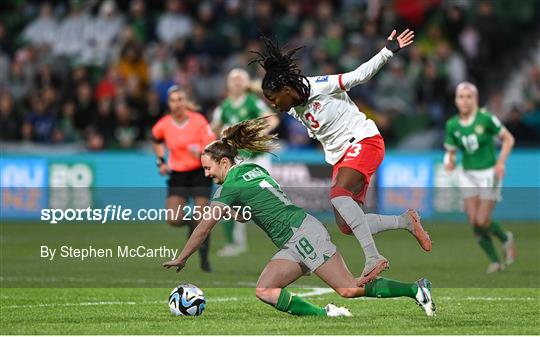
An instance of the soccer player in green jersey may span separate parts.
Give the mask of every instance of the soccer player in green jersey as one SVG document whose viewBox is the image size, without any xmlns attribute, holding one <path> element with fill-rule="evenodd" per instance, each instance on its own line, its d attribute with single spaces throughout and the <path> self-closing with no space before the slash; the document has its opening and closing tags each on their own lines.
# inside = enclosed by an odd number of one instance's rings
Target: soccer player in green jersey
<svg viewBox="0 0 540 337">
<path fill-rule="evenodd" d="M 238 205 L 244 209 L 249 208 L 252 220 L 264 231 L 279 249 L 261 273 L 256 288 L 256 296 L 262 301 L 273 306 L 281 311 L 296 315 L 335 316 L 352 316 L 348 309 L 330 304 L 323 308 L 310 303 L 290 292 L 285 288 L 306 273 L 314 273 L 343 297 L 352 298 L 364 296 L 381 298 L 396 297 L 410 297 L 420 305 L 428 316 L 433 316 L 435 309 L 431 294 L 431 283 L 424 277 L 414 283 L 405 283 L 379 277 L 359 288 L 359 281 L 351 274 L 323 224 L 290 201 L 278 184 L 263 167 L 252 163 L 238 164 L 234 161 L 239 149 L 260 152 L 269 152 L 273 147 L 271 140 L 276 136 L 262 134 L 266 124 L 260 118 L 236 124 L 224 130 L 222 138 L 208 145 L 204 150 L 201 160 L 206 175 L 214 180 L 220 186 L 216 192 L 210 205 L 212 217 L 204 217 L 177 258 L 162 265 L 167 268 L 175 267 L 179 272 L 185 265 L 188 259 L 197 249 L 209 234 L 219 219 L 214 215 L 225 214 Z"/>
<path fill-rule="evenodd" d="M 445 143 L 446 152 L 444 161 L 445 169 L 451 172 L 456 166 L 456 150 L 461 150 L 463 157 L 463 169 L 460 173 L 459 180 L 464 200 L 464 206 L 469 222 L 472 226 L 479 245 L 491 261 L 486 272 L 491 273 L 501 271 L 505 266 L 499 257 L 494 246 L 491 236 L 497 237 L 503 244 L 506 264 L 512 264 L 515 258 L 516 252 L 513 236 L 511 232 L 503 230 L 500 224 L 492 220 L 492 213 L 497 201 L 501 199 L 502 180 L 505 173 L 505 163 L 512 149 L 514 142 L 513 136 L 501 123 L 497 118 L 485 110 L 478 107 L 478 90 L 474 84 L 467 82 L 462 82 L 457 86 L 455 101 L 459 114 L 448 120 L 446 124 Z M 494 137 L 499 137 L 502 142 L 502 148 L 497 159 Z"/>
<path fill-rule="evenodd" d="M 267 135 L 279 125 L 279 119 L 276 114 L 271 111 L 267 104 L 256 95 L 250 91 L 251 83 L 248 72 L 240 68 L 235 68 L 230 71 L 227 77 L 227 97 L 214 111 L 211 125 L 214 132 L 219 135 L 223 128 L 245 120 L 266 116 L 267 126 L 264 131 Z M 243 253 L 247 250 L 247 236 L 245 224 L 234 220 L 222 221 L 225 234 L 226 245 L 216 253 L 219 256 L 226 257 L 239 255 Z M 252 162 L 264 167 L 266 170 L 271 171 L 271 159 L 269 154 L 263 153 L 250 153 L 246 151 L 240 151 L 240 155 L 247 162 Z"/>
</svg>

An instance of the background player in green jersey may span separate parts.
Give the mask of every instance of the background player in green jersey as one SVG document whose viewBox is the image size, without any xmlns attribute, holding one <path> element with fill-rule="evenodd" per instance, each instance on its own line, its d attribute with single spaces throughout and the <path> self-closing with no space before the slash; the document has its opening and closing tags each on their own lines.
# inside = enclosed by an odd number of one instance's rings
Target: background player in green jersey
<svg viewBox="0 0 540 337">
<path fill-rule="evenodd" d="M 227 97 L 214 111 L 211 125 L 213 130 L 216 134 L 220 134 L 223 128 L 245 120 L 266 116 L 267 125 L 264 131 L 267 135 L 279 125 L 279 118 L 271 110 L 265 102 L 256 95 L 250 91 L 251 83 L 248 72 L 243 69 L 235 68 L 230 71 L 227 77 Z M 235 256 L 241 254 L 247 250 L 247 235 L 244 223 L 231 220 L 222 221 L 226 240 L 226 244 L 222 249 L 217 252 L 218 256 Z M 250 153 L 246 151 L 240 151 L 240 155 L 247 161 L 256 163 L 271 172 L 271 159 L 269 154 L 265 153 Z"/>
<path fill-rule="evenodd" d="M 488 273 L 498 272 L 504 269 L 504 265 L 498 255 L 490 235 L 497 237 L 503 244 L 506 264 L 513 263 L 516 253 L 513 236 L 511 232 L 503 230 L 500 225 L 492 220 L 492 213 L 497 201 L 501 199 L 502 180 L 505 173 L 505 163 L 513 147 L 514 139 L 510 132 L 505 128 L 497 118 L 485 110 L 478 107 L 478 90 L 474 84 L 467 82 L 462 82 L 457 86 L 455 102 L 460 113 L 446 122 L 445 143 L 446 152 L 444 163 L 446 171 L 453 171 L 456 165 L 456 150 L 461 150 L 463 157 L 463 169 L 460 173 L 459 178 L 460 185 L 464 199 L 464 207 L 479 244 L 489 258 L 491 262 L 487 269 Z M 497 159 L 494 137 L 499 137 L 502 141 L 502 149 Z"/>
<path fill-rule="evenodd" d="M 256 296 L 262 301 L 275 307 L 281 311 L 296 315 L 335 316 L 351 316 L 347 309 L 330 304 L 324 308 L 314 305 L 291 293 L 285 288 L 306 273 L 314 273 L 343 297 L 350 298 L 363 296 L 384 298 L 389 297 L 409 297 L 414 299 L 430 317 L 434 314 L 435 307 L 432 300 L 430 282 L 423 278 L 414 283 L 405 283 L 379 277 L 362 287 L 357 286 L 358 282 L 349 271 L 342 257 L 330 239 L 330 235 L 322 223 L 291 202 L 278 184 L 263 167 L 252 163 L 236 164 L 235 159 L 238 154 L 238 149 L 261 152 L 270 151 L 273 147 L 271 141 L 275 136 L 262 134 L 266 123 L 260 119 L 247 121 L 232 126 L 223 131 L 223 138 L 208 145 L 204 150 L 201 160 L 206 175 L 220 185 L 213 198 L 210 212 L 213 216 L 202 221 L 191 236 L 177 259 L 164 263 L 165 268 L 175 267 L 179 272 L 185 265 L 187 260 L 203 242 L 219 219 L 215 215 L 228 213 L 233 206 L 240 206 L 245 210 L 249 208 L 252 220 L 267 234 L 279 250 L 261 273 L 256 288 Z"/>
</svg>

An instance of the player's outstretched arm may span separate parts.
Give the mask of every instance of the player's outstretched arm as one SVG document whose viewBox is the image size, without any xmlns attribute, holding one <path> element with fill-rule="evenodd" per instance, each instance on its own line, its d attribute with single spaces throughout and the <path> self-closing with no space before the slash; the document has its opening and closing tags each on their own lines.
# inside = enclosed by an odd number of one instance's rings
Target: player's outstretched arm
<svg viewBox="0 0 540 337">
<path fill-rule="evenodd" d="M 396 37 L 398 31 L 394 30 L 389 36 L 385 47 L 368 61 L 364 63 L 354 70 L 350 72 L 340 75 L 340 85 L 342 88 L 347 90 L 359 84 L 365 83 L 375 75 L 388 61 L 393 55 L 401 49 L 406 47 L 414 42 L 414 31 L 407 29 Z"/>
<path fill-rule="evenodd" d="M 495 167 L 495 173 L 498 179 L 502 179 L 505 174 L 505 164 L 507 159 L 511 152 L 515 142 L 513 135 L 505 128 L 504 128 L 500 135 L 502 142 L 501 150 Z"/>
<path fill-rule="evenodd" d="M 444 167 L 447 172 L 449 172 L 453 171 L 456 165 L 456 151 L 452 149 L 447 149 L 445 153 L 443 161 Z"/>
<path fill-rule="evenodd" d="M 210 217 L 208 220 L 204 219 L 199 223 L 192 233 L 183 249 L 177 258 L 173 260 L 163 263 L 162 266 L 168 269 L 172 267 L 176 268 L 178 272 L 183 269 L 189 257 L 197 250 L 207 237 L 213 228 L 217 223 L 221 219 L 217 218 Z M 209 214 L 226 214 L 222 204 L 212 203 L 210 206 Z M 220 211 L 215 210 L 215 208 L 220 208 Z"/>
</svg>

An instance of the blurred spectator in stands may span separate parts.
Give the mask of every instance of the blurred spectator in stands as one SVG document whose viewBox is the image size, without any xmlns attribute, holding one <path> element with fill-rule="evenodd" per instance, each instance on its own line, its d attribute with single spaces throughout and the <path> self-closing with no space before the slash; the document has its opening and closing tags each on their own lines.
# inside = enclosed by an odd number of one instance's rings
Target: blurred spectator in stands
<svg viewBox="0 0 540 337">
<path fill-rule="evenodd" d="M 51 112 L 46 110 L 46 107 L 42 99 L 37 95 L 33 95 L 31 98 L 31 111 L 26 115 L 21 132 L 23 140 L 30 141 L 34 141 L 40 143 L 46 143 L 57 142 L 61 140 L 61 138 L 57 132 L 57 123 L 56 119 Z"/>
<path fill-rule="evenodd" d="M 24 72 L 23 65 L 21 61 L 16 60 L 11 63 L 10 70 L 7 80 L 7 85 L 9 89 L 13 99 L 16 104 L 25 98 L 29 93 L 32 84 L 31 75 Z"/>
<path fill-rule="evenodd" d="M 467 74 L 465 61 L 461 55 L 451 48 L 451 45 L 445 41 L 441 41 L 436 47 L 436 52 L 435 59 L 437 70 L 443 76 L 448 79 L 448 87 L 446 89 L 447 94 L 453 94 L 453 90 L 457 85 L 465 80 Z"/>
<path fill-rule="evenodd" d="M 127 43 L 122 49 L 119 61 L 118 62 L 118 72 L 126 85 L 127 91 L 127 95 L 136 99 L 142 99 L 145 95 L 147 86 L 149 82 L 148 66 L 142 55 L 141 47 L 134 43 Z"/>
<path fill-rule="evenodd" d="M 330 1 L 324 0 L 319 3 L 316 7 L 315 20 L 316 18 L 317 29 L 319 34 L 323 34 L 330 25 L 332 23 L 335 21 L 335 17 L 334 10 Z"/>
<path fill-rule="evenodd" d="M 282 114 L 282 121 L 280 125 L 280 130 L 282 130 L 283 138 L 287 139 L 288 147 L 292 149 L 306 149 L 314 147 L 313 143 L 309 136 L 305 127 L 295 119 L 291 116 L 287 114 Z"/>
<path fill-rule="evenodd" d="M 98 101 L 105 98 L 111 98 L 115 97 L 118 86 L 122 85 L 120 75 L 117 68 L 113 65 L 108 67 L 108 68 L 104 76 L 99 82 L 96 87 L 95 92 L 95 99 Z"/>
<path fill-rule="evenodd" d="M 193 28 L 192 35 L 187 39 L 186 44 L 186 49 L 189 55 L 201 58 L 207 58 L 214 56 L 218 56 L 220 53 L 219 43 L 210 36 L 203 25 L 196 23 Z"/>
<path fill-rule="evenodd" d="M 376 22 L 374 21 L 368 21 L 365 25 L 360 36 L 361 40 L 362 48 L 364 56 L 364 61 L 370 58 L 382 49 L 381 42 Z"/>
<path fill-rule="evenodd" d="M 300 30 L 299 35 L 293 39 L 290 43 L 291 47 L 296 47 L 303 46 L 303 48 L 299 50 L 297 56 L 299 59 L 299 67 L 307 74 L 314 74 L 313 70 L 314 68 L 314 61 L 312 57 L 314 51 L 318 44 L 318 39 L 316 29 L 316 24 L 311 20 L 307 20 L 302 23 Z M 237 65 L 240 67 L 243 65 Z M 255 67 L 258 69 L 261 67 Z"/>
<path fill-rule="evenodd" d="M 20 119 L 16 111 L 15 112 L 13 101 L 10 93 L 6 90 L 2 90 L 0 93 L 0 139 L 10 141 L 18 140 L 20 137 Z"/>
<path fill-rule="evenodd" d="M 61 79 L 57 75 L 53 73 L 51 65 L 47 63 L 42 63 L 44 64 L 39 65 L 37 69 L 36 75 L 34 77 L 33 83 L 33 87 L 37 89 L 42 89 L 48 86 L 52 86 L 56 88 L 61 88 Z"/>
<path fill-rule="evenodd" d="M 537 107 L 540 107 L 540 59 L 538 64 L 533 64 L 529 67 L 527 75 L 527 80 L 523 89 L 524 97 L 527 102 L 530 102 Z"/>
<path fill-rule="evenodd" d="M 434 61 L 428 61 L 425 65 L 420 80 L 417 94 L 419 99 L 419 103 L 424 107 L 433 123 L 438 126 L 442 127 L 449 116 L 445 113 L 446 107 L 449 103 L 447 98 L 448 79 L 443 72 L 438 71 Z"/>
<path fill-rule="evenodd" d="M 53 85 L 48 85 L 44 87 L 40 90 L 42 101 L 45 106 L 45 110 L 49 111 L 53 116 L 57 117 L 60 113 L 60 103 L 57 90 Z"/>
<path fill-rule="evenodd" d="M 414 89 L 412 80 L 407 75 L 404 69 L 404 64 L 402 59 L 394 57 L 394 59 L 388 64 L 386 69 L 380 75 L 380 79 L 376 89 L 376 102 L 378 109 L 386 111 L 394 111 L 398 113 L 408 115 L 413 113 L 412 105 L 414 97 Z"/>
<path fill-rule="evenodd" d="M 217 19 L 215 15 L 214 8 L 210 1 L 203 1 L 198 4 L 197 11 L 197 22 L 203 26 L 207 30 L 212 32 L 216 30 L 217 24 Z"/>
<path fill-rule="evenodd" d="M 409 60 L 408 65 L 406 71 L 408 76 L 411 80 L 415 88 L 418 88 L 421 84 L 421 79 L 423 75 L 424 67 L 424 58 L 422 54 L 421 48 L 419 46 L 412 44 L 409 49 Z"/>
<path fill-rule="evenodd" d="M 501 53 L 502 44 L 505 40 L 505 32 L 500 29 L 502 24 L 497 15 L 495 14 L 492 0 L 482 0 L 475 3 L 477 10 L 477 14 L 473 21 L 474 25 L 479 33 L 480 38 L 479 45 L 479 53 L 478 57 L 480 63 L 490 65 L 494 64 L 498 59 Z"/>
<path fill-rule="evenodd" d="M 192 20 L 184 11 L 184 3 L 179 0 L 166 0 L 166 9 L 165 13 L 161 15 L 157 23 L 157 35 L 161 41 L 171 45 L 176 39 L 183 39 L 188 37 L 191 32 L 193 25 Z"/>
<path fill-rule="evenodd" d="M 225 15 L 218 19 L 217 28 L 217 34 L 225 39 L 225 44 L 229 47 L 229 51 L 233 53 L 242 51 L 245 46 L 244 35 L 249 25 L 242 12 L 241 4 L 240 0 L 229 0 L 225 2 Z"/>
<path fill-rule="evenodd" d="M 432 23 L 427 29 L 427 33 L 421 34 L 418 40 L 418 45 L 421 49 L 423 55 L 427 57 L 431 57 L 435 55 L 436 49 L 438 44 L 445 40 L 445 38 L 440 27 Z"/>
<path fill-rule="evenodd" d="M 75 61 L 80 57 L 81 53 L 85 47 L 85 31 L 88 27 L 89 23 L 89 16 L 82 12 L 82 4 L 78 1 L 72 0 L 70 3 L 70 11 L 67 17 L 64 18 L 59 24 L 55 39 L 53 50 L 56 55 L 68 57 L 68 61 Z"/>
<path fill-rule="evenodd" d="M 489 112 L 494 115 L 504 124 L 509 118 L 509 114 L 510 110 L 508 106 L 505 105 L 503 94 L 501 91 L 497 91 L 489 95 L 487 102 L 486 107 Z"/>
<path fill-rule="evenodd" d="M 53 14 L 53 8 L 50 2 L 46 2 L 41 4 L 39 16 L 28 24 L 22 32 L 22 36 L 23 42 L 30 43 L 36 45 L 45 45 L 52 46 L 57 38 L 58 23 Z"/>
<path fill-rule="evenodd" d="M 145 43 L 153 39 L 154 35 L 154 22 L 152 18 L 146 9 L 146 5 L 144 0 L 131 0 L 129 8 L 129 12 L 127 20 L 127 23 L 133 32 L 134 40 L 139 43 Z"/>
<path fill-rule="evenodd" d="M 343 29 L 339 23 L 333 23 L 324 30 L 325 34 L 322 40 L 325 52 L 330 58 L 332 61 L 336 62 L 343 52 L 345 47 L 345 42 L 343 34 Z"/>
<path fill-rule="evenodd" d="M 126 102 L 117 102 L 114 109 L 115 115 L 115 126 L 113 132 L 113 137 L 111 145 L 114 148 L 119 148 L 123 149 L 134 148 L 136 144 L 136 141 L 140 135 L 138 128 L 132 116 L 132 113 L 129 106 Z"/>
<path fill-rule="evenodd" d="M 93 65 L 102 66 L 111 58 L 113 45 L 121 31 L 124 25 L 124 17 L 117 12 L 116 3 L 112 0 L 105 0 L 100 5 L 97 17 L 90 17 L 85 28 L 85 45 L 81 57 L 84 63 Z"/>
<path fill-rule="evenodd" d="M 275 26 L 275 33 L 279 41 L 289 41 L 293 35 L 297 34 L 300 29 L 301 21 L 301 10 L 300 3 L 296 1 L 290 1 L 286 3 L 286 11 L 284 15 L 278 17 L 278 21 Z"/>
<path fill-rule="evenodd" d="M 86 129 L 87 145 L 88 148 L 93 151 L 100 150 L 104 148 L 113 141 L 115 119 L 113 115 L 113 102 L 111 98 L 104 97 L 99 100 L 97 104 L 97 113 L 92 120 L 90 126 Z"/>
<path fill-rule="evenodd" d="M 58 128 L 62 136 L 62 141 L 68 143 L 76 141 L 81 137 L 75 125 L 75 119 L 76 105 L 74 100 L 66 100 L 62 105 L 61 110 L 61 114 L 58 120 Z"/>
<path fill-rule="evenodd" d="M 275 21 L 274 13 L 273 2 L 266 0 L 259 0 L 253 2 L 255 11 L 254 16 L 250 19 L 252 19 L 252 24 L 248 24 L 244 33 L 250 39 L 254 39 L 258 38 L 261 32 L 268 36 L 274 36 L 275 26 L 276 22 Z M 240 3 L 245 5 L 245 1 Z"/>
<path fill-rule="evenodd" d="M 14 51 L 12 39 L 13 38 L 6 33 L 6 28 L 4 24 L 5 23 L 0 22 L 0 54 L 4 54 L 6 56 L 12 56 Z"/>
<path fill-rule="evenodd" d="M 80 130 L 84 130 L 90 123 L 95 112 L 95 103 L 93 95 L 93 90 L 91 84 L 88 82 L 81 82 L 76 89 L 76 110 L 74 118 L 76 128 Z"/>
<path fill-rule="evenodd" d="M 456 47 L 459 43 L 459 38 L 460 32 L 464 29 L 466 22 L 464 11 L 461 7 L 454 3 L 449 3 L 444 10 L 444 16 L 441 25 L 443 27 L 445 36 L 448 38 L 450 43 Z"/>
<path fill-rule="evenodd" d="M 523 121 L 523 116 L 521 111 L 517 106 L 513 106 L 508 114 L 508 119 L 504 123 L 505 127 L 514 135 L 516 142 L 516 146 L 527 146 L 535 143 L 535 141 L 538 141 L 540 137 L 540 133 L 535 132 L 533 128 L 532 128 Z"/>
<path fill-rule="evenodd" d="M 150 59 L 149 66 L 149 74 L 150 82 L 152 86 L 156 86 L 158 82 L 165 81 L 163 80 L 171 79 L 178 70 L 178 65 L 176 60 L 171 56 L 167 47 L 165 44 L 157 44 L 153 50 L 153 52 L 149 58 Z"/>
<path fill-rule="evenodd" d="M 143 118 L 141 120 L 141 129 L 146 137 L 147 139 L 151 138 L 151 127 L 160 119 L 163 114 L 165 110 L 165 105 L 161 103 L 159 95 L 157 91 L 153 89 L 149 89 L 146 96 L 146 100 L 147 104 L 143 114 Z"/>
</svg>

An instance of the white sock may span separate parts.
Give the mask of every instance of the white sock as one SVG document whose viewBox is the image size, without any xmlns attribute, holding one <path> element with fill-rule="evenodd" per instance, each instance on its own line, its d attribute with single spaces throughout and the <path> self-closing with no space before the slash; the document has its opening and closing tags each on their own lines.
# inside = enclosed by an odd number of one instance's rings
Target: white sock
<svg viewBox="0 0 540 337">
<path fill-rule="evenodd" d="M 370 229 L 371 233 L 374 234 L 384 231 L 388 230 L 401 229 L 408 229 L 408 222 L 404 215 L 396 216 L 388 215 L 370 214 L 366 214 L 366 220 Z"/>
<path fill-rule="evenodd" d="M 370 229 L 366 220 L 366 216 L 362 209 L 351 197 L 344 196 L 340 196 L 331 199 L 332 204 L 351 229 L 353 233 L 362 247 L 366 260 L 378 259 L 380 255 L 374 242 Z"/>
</svg>

